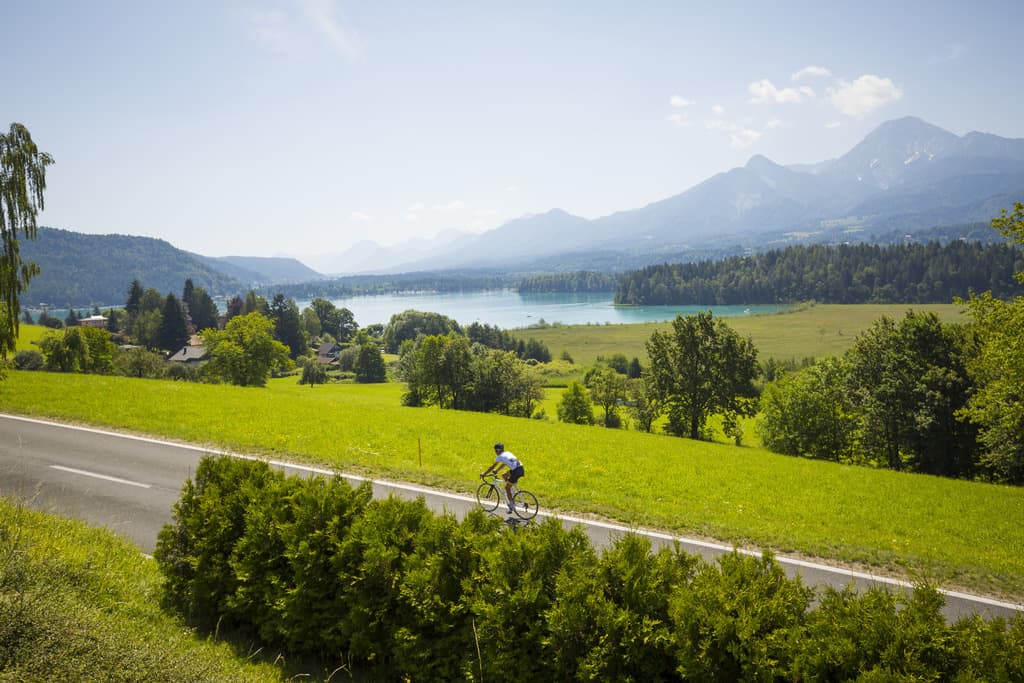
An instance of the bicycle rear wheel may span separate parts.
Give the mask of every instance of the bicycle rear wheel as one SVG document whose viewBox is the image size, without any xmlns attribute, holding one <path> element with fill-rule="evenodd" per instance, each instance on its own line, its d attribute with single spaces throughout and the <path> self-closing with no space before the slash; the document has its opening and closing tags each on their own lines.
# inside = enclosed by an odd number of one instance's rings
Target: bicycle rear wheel
<svg viewBox="0 0 1024 683">
<path fill-rule="evenodd" d="M 495 510 L 500 502 L 500 497 L 499 493 L 494 485 L 488 482 L 484 482 L 479 485 L 476 493 L 477 501 L 483 510 L 487 512 L 491 512 Z"/>
<path fill-rule="evenodd" d="M 537 499 L 530 491 L 520 490 L 513 496 L 514 512 L 520 519 L 529 520 L 536 516 L 539 508 Z"/>
</svg>

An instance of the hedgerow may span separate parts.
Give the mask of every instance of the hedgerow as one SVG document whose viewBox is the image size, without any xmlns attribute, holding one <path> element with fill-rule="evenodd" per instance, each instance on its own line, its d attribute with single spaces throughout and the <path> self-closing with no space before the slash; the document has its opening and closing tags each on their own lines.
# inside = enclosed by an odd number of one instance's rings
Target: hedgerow
<svg viewBox="0 0 1024 683">
<path fill-rule="evenodd" d="M 788 579 L 770 554 L 755 558 L 734 551 L 711 564 L 669 546 L 655 550 L 643 536 L 625 535 L 599 554 L 582 531 L 551 520 L 516 531 L 477 510 L 458 522 L 452 514 L 432 514 L 423 501 L 373 500 L 368 483 L 354 489 L 341 478 L 290 478 L 260 462 L 205 457 L 174 508 L 174 521 L 161 532 L 155 555 L 165 579 L 165 603 L 206 630 L 228 625 L 254 631 L 268 645 L 393 680 L 606 680 L 629 681 L 716 680 L 1024 680 L 1024 616 L 1013 620 L 968 618 L 949 625 L 942 614 L 943 597 L 933 586 L 918 585 L 910 596 L 883 591 L 825 590 L 818 596 L 798 579 Z"/>
</svg>

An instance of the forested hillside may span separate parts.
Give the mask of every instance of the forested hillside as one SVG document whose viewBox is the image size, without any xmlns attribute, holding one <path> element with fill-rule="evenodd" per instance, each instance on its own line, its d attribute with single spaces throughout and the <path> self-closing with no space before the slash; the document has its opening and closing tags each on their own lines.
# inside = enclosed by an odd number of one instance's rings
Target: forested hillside
<svg viewBox="0 0 1024 683">
<path fill-rule="evenodd" d="M 43 303 L 58 307 L 122 304 L 126 300 L 128 283 L 136 278 L 161 292 L 179 292 L 185 279 L 191 279 L 196 287 L 201 287 L 213 296 L 243 293 L 243 285 L 233 278 L 218 271 L 194 256 L 174 247 L 166 241 L 144 237 L 121 235 L 90 235 L 52 228 L 39 228 L 37 240 L 23 240 L 21 247 L 23 257 L 40 265 L 40 274 L 32 279 L 26 293 L 22 298 L 23 305 L 34 306 Z"/>
<path fill-rule="evenodd" d="M 857 304 L 864 303 L 947 303 L 957 296 L 967 297 L 970 291 L 980 292 L 990 290 L 997 299 L 1024 294 L 1024 286 L 1014 280 L 1013 274 L 1024 270 L 1024 255 L 1019 248 L 1008 245 L 955 241 L 945 245 L 937 243 L 882 246 L 864 244 L 831 246 L 819 245 L 790 247 L 765 253 L 722 260 L 652 266 L 624 275 L 616 291 L 615 303 L 649 305 L 731 305 L 779 303 L 814 300 L 823 303 Z"/>
</svg>

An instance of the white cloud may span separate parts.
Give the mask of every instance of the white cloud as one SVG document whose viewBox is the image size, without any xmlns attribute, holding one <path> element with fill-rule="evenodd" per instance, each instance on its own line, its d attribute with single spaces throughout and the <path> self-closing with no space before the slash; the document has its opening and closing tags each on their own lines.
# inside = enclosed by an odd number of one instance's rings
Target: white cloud
<svg viewBox="0 0 1024 683">
<path fill-rule="evenodd" d="M 830 121 L 825 124 L 825 128 L 830 129 L 835 129 L 840 127 L 841 123 L 838 121 Z"/>
<path fill-rule="evenodd" d="M 673 95 L 670 99 L 670 103 L 672 107 L 681 108 L 686 107 L 694 104 L 694 102 L 683 97 L 678 95 Z"/>
<path fill-rule="evenodd" d="M 802 102 L 806 98 L 814 98 L 814 90 L 805 85 L 798 88 L 787 88 L 779 89 L 766 78 L 749 84 L 748 89 L 752 96 L 749 102 L 755 104 L 794 104 Z"/>
<path fill-rule="evenodd" d="M 864 74 L 851 83 L 841 79 L 838 82 L 838 86 L 829 90 L 830 101 L 836 109 L 847 116 L 859 118 L 893 101 L 900 99 L 903 94 L 902 90 L 890 79 L 871 74 Z"/>
<path fill-rule="evenodd" d="M 713 113 L 719 116 L 723 115 L 725 111 L 725 107 L 720 104 L 716 104 L 711 107 Z"/>
<path fill-rule="evenodd" d="M 667 117 L 667 120 L 673 123 L 678 126 L 684 127 L 689 126 L 691 122 L 685 113 L 673 113 Z"/>
<path fill-rule="evenodd" d="M 357 221 L 363 222 L 367 222 L 372 220 L 372 216 L 360 211 L 355 211 L 350 213 L 350 218 Z"/>
<path fill-rule="evenodd" d="M 343 24 L 335 14 L 336 4 L 331 0 L 302 0 L 301 6 L 306 16 L 328 41 L 335 50 L 343 56 L 350 59 L 360 57 L 363 51 L 362 43 L 357 34 L 351 29 Z"/>
<path fill-rule="evenodd" d="M 803 68 L 791 75 L 791 81 L 798 81 L 804 78 L 813 77 L 831 77 L 831 72 L 827 67 L 811 65 Z"/>
<path fill-rule="evenodd" d="M 773 119 L 766 122 L 764 126 L 765 130 L 771 130 L 776 129 L 782 127 L 783 123 L 780 119 Z"/>
<path fill-rule="evenodd" d="M 247 25 L 250 36 L 267 47 L 273 53 L 294 58 L 312 58 L 311 46 L 317 43 L 316 38 L 326 42 L 331 49 L 347 59 L 353 60 L 362 57 L 363 45 L 356 32 L 346 25 L 337 17 L 333 0 L 301 0 L 291 5 L 291 10 L 274 10 L 252 9 L 239 14 Z"/>
<path fill-rule="evenodd" d="M 719 119 L 705 120 L 705 128 L 709 130 L 725 132 L 729 135 L 731 146 L 736 149 L 742 149 L 748 147 L 758 140 L 763 134 L 759 131 L 750 128 L 737 123 L 724 121 Z"/>
</svg>

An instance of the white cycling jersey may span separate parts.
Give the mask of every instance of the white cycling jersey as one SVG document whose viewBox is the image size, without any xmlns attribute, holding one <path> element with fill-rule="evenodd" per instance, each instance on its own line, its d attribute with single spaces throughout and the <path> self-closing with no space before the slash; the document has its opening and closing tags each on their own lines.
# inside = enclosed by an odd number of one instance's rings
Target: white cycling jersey
<svg viewBox="0 0 1024 683">
<path fill-rule="evenodd" d="M 496 461 L 505 465 L 510 469 L 514 469 L 520 466 L 522 464 L 515 455 L 508 451 L 504 451 L 496 456 Z"/>
</svg>

